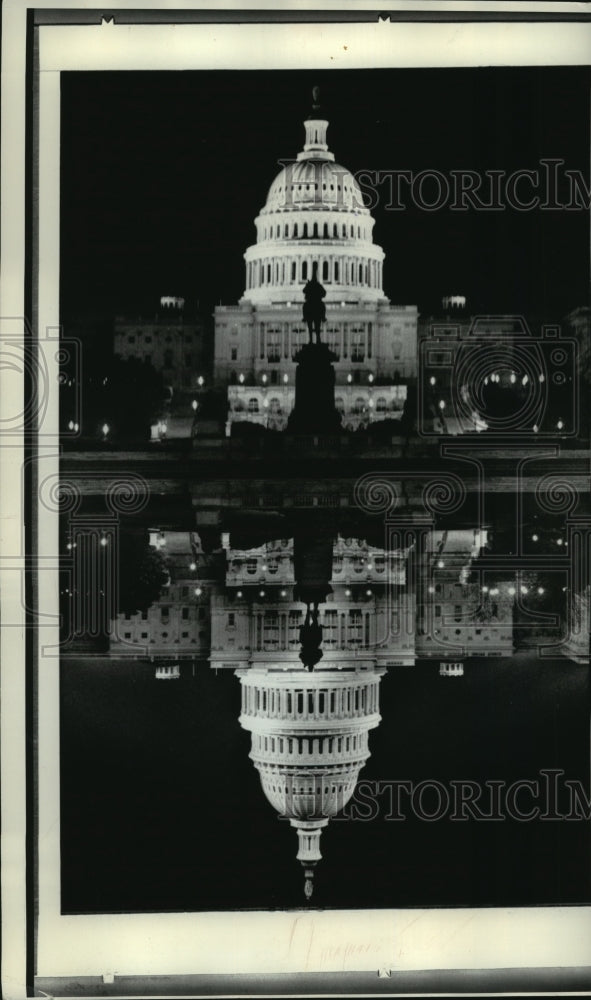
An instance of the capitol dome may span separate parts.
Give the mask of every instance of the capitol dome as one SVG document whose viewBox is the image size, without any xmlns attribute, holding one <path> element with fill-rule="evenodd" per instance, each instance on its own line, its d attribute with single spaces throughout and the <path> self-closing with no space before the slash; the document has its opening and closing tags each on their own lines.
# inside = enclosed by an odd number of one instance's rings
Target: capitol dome
<svg viewBox="0 0 591 1000">
<path fill-rule="evenodd" d="M 333 161 L 310 157 L 287 165 L 276 178 L 270 187 L 266 203 L 260 214 L 261 217 L 274 213 L 306 210 L 319 211 L 325 210 L 357 213 L 364 216 L 369 216 L 369 211 L 364 205 L 362 191 L 354 176 L 346 169 Z"/>
<path fill-rule="evenodd" d="M 297 830 L 299 844 L 297 857 L 304 869 L 306 898 L 312 895 L 314 869 L 321 857 L 320 838 L 322 830 L 353 796 L 361 768 L 369 757 L 368 732 L 379 724 L 379 683 L 384 669 L 345 670 L 322 669 L 311 672 L 252 667 L 237 671 L 242 685 L 242 706 L 240 725 L 251 732 L 251 757 L 259 773 L 263 792 L 273 808 Z"/>
<path fill-rule="evenodd" d="M 246 287 L 242 300 L 256 304 L 280 304 L 300 298 L 303 286 L 311 276 L 313 264 L 318 263 L 318 277 L 326 288 L 326 303 L 343 301 L 366 303 L 387 302 L 382 289 L 383 249 L 373 242 L 374 221 L 364 202 L 361 188 L 351 172 L 337 163 L 326 142 L 327 120 L 315 115 L 304 122 L 306 136 L 304 147 L 295 160 L 288 161 L 272 183 L 264 206 L 255 220 L 257 241 L 245 251 Z"/>
</svg>

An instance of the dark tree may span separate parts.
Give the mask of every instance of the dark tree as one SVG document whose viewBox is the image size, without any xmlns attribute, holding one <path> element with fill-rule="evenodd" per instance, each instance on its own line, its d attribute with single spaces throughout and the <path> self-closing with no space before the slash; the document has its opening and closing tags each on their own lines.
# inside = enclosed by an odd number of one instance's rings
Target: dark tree
<svg viewBox="0 0 591 1000">
<path fill-rule="evenodd" d="M 119 613 L 130 614 L 146 611 L 156 600 L 169 578 L 165 560 L 161 553 L 146 542 L 144 538 L 130 533 L 122 533 L 119 549 Z"/>
<path fill-rule="evenodd" d="M 151 424 L 162 414 L 166 399 L 167 391 L 161 374 L 157 372 L 151 364 L 134 358 L 125 360 L 110 356 L 92 363 L 86 371 L 83 385 L 84 433 L 91 435 L 100 431 L 100 427 L 105 423 L 109 424 L 110 432 L 119 439 L 130 438 L 148 438 Z"/>
</svg>

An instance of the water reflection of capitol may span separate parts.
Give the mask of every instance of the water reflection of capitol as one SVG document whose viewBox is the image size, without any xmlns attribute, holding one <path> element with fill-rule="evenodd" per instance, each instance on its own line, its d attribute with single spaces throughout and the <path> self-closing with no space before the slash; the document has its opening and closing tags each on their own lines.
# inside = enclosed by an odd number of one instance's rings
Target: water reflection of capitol
<svg viewBox="0 0 591 1000">
<path fill-rule="evenodd" d="M 166 558 L 170 578 L 158 601 L 143 615 L 119 616 L 111 643 L 111 655 L 148 657 L 156 662 L 157 677 L 178 678 L 181 661 L 208 660 L 212 668 L 234 670 L 241 683 L 240 725 L 251 734 L 250 758 L 258 771 L 264 795 L 279 815 L 286 817 L 298 833 L 297 857 L 303 866 L 306 897 L 311 897 L 314 870 L 321 857 L 321 832 L 352 796 L 361 770 L 370 755 L 369 732 L 380 723 L 379 684 L 387 668 L 414 665 L 416 655 L 431 655 L 435 629 L 423 601 L 443 601 L 438 614 L 449 617 L 457 611 L 456 601 L 474 602 L 476 587 L 467 581 L 468 571 L 479 550 L 478 531 L 429 532 L 420 553 L 413 547 L 388 551 L 363 538 L 331 535 L 303 518 L 291 538 L 271 538 L 258 545 L 250 545 L 248 531 L 241 538 L 222 531 L 220 548 L 212 556 L 204 553 L 199 536 L 193 532 L 153 531 L 150 539 Z M 306 585 L 321 594 L 321 657 L 312 671 L 305 668 L 300 657 Z M 511 635 L 510 619 L 490 626 L 497 655 L 504 650 L 502 636 Z M 436 584 L 442 594 L 430 594 L 432 580 L 444 578 L 442 555 L 446 562 L 447 584 Z M 484 627 L 476 620 L 463 626 L 475 637 Z M 418 585 L 414 581 L 417 562 L 420 568 Z M 438 657 L 446 654 L 435 642 Z M 464 596 L 457 597 L 456 584 Z"/>
</svg>

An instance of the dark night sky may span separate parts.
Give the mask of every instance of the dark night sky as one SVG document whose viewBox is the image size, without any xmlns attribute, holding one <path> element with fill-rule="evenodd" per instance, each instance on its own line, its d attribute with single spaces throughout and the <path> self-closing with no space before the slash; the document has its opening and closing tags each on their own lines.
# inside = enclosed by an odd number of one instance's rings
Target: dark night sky
<svg viewBox="0 0 591 1000">
<path fill-rule="evenodd" d="M 587 68 L 450 69 L 295 72 L 112 72 L 62 74 L 62 207 L 61 310 L 64 324 L 110 320 L 116 312 L 152 312 L 160 294 L 181 294 L 205 307 L 237 301 L 244 288 L 243 251 L 255 238 L 253 219 L 263 205 L 281 158 L 293 158 L 303 146 L 303 121 L 310 109 L 310 87 L 319 83 L 329 127 L 328 140 L 338 162 L 351 170 L 498 170 L 535 169 L 541 158 L 560 157 L 566 167 L 589 175 L 589 84 Z M 381 200 L 372 213 L 376 219 L 375 238 L 386 250 L 384 289 L 394 303 L 417 304 L 422 312 L 429 311 L 443 294 L 466 294 L 471 312 L 522 312 L 531 319 L 557 320 L 575 306 L 589 302 L 589 221 L 586 211 L 458 212 L 447 208 L 429 213 L 409 205 L 403 213 L 385 210 L 386 185 L 380 185 Z"/>
</svg>

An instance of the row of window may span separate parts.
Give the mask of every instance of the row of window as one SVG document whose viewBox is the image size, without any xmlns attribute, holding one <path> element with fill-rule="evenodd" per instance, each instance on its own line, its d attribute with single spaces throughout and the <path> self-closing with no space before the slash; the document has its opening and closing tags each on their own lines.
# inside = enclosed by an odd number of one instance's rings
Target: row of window
<svg viewBox="0 0 591 1000">
<path fill-rule="evenodd" d="M 157 357 L 157 364 L 161 363 L 163 368 L 168 369 L 175 367 L 176 364 L 172 350 L 164 350 L 161 360 Z M 182 360 L 185 368 L 189 368 L 193 365 L 194 357 L 191 353 L 185 353 Z M 142 355 L 144 362 L 151 364 L 153 360 L 153 353 L 145 353 Z M 139 355 L 134 353 L 133 357 L 139 357 Z"/>
<path fill-rule="evenodd" d="M 160 639 L 165 640 L 169 639 L 169 633 L 165 631 L 160 633 Z M 149 636 L 149 632 L 142 632 L 139 638 L 143 640 L 148 640 Z M 132 632 L 124 632 L 124 640 L 132 640 Z M 181 639 L 188 639 L 190 634 L 187 630 L 181 633 Z M 199 639 L 207 639 L 207 633 L 204 631 L 199 631 Z M 137 642 L 139 641 L 137 637 L 133 637 L 133 642 Z M 150 638 L 150 642 L 153 643 L 157 640 Z M 197 641 L 192 637 L 191 642 Z M 175 642 L 179 641 L 177 638 Z"/>
<path fill-rule="evenodd" d="M 153 334 L 145 334 L 141 331 L 137 331 L 137 333 L 127 335 L 127 343 L 135 345 L 136 341 L 141 341 L 146 344 L 151 344 L 153 341 Z M 175 337 L 168 333 L 163 337 L 156 334 L 156 340 L 164 340 L 165 343 L 172 343 L 183 333 L 180 331 L 175 331 Z M 196 335 L 185 333 L 182 337 L 184 343 L 192 343 Z"/>
<path fill-rule="evenodd" d="M 335 222 L 331 226 L 329 222 L 320 223 L 316 221 L 310 223 L 306 221 L 301 225 L 297 222 L 261 226 L 262 240 L 282 238 L 351 238 L 366 239 L 370 238 L 371 227 Z M 259 241 L 261 237 L 259 233 Z"/>
<path fill-rule="evenodd" d="M 366 749 L 366 733 L 352 735 L 317 739 L 310 739 L 294 737 L 284 737 L 264 736 L 257 734 L 254 743 L 255 749 L 268 752 L 302 756 L 315 754 L 329 755 Z"/>
<path fill-rule="evenodd" d="M 242 689 L 242 710 L 246 712 L 258 712 L 281 716 L 309 716 L 324 715 L 329 717 L 334 715 L 362 713 L 377 710 L 378 700 L 378 689 L 374 684 L 353 688 L 346 687 L 330 690 L 298 690 L 294 691 L 274 688 L 267 689 L 244 685 Z"/>
<path fill-rule="evenodd" d="M 367 411 L 368 407 L 367 400 L 357 396 L 354 400 L 348 412 L 357 413 L 361 414 Z M 391 407 L 386 398 L 380 396 L 375 401 L 375 411 L 379 413 L 388 411 L 389 409 L 398 407 Z M 255 397 L 250 397 L 247 402 L 247 411 L 251 413 L 257 413 L 261 412 L 261 404 L 259 399 Z M 273 413 L 280 413 L 282 408 L 280 400 L 273 396 L 268 402 L 268 407 L 263 407 Z M 345 400 L 338 395 L 335 399 L 335 407 L 340 412 L 345 412 Z M 233 406 L 234 412 L 240 412 L 243 408 L 243 404 L 241 400 L 236 400 Z"/>
<path fill-rule="evenodd" d="M 325 338 L 329 349 L 335 353 L 340 361 L 341 351 L 345 359 L 349 353 L 351 362 L 360 362 L 372 357 L 373 337 L 373 323 L 363 324 L 344 324 L 343 328 L 332 326 L 327 329 Z M 277 363 L 281 361 L 282 349 L 285 358 L 289 357 L 290 349 L 292 361 L 308 339 L 308 334 L 304 327 L 295 327 L 281 331 L 280 327 L 262 324 L 259 333 L 259 355 L 261 360 L 267 359 L 268 363 Z M 232 347 L 231 352 L 232 360 L 236 360 L 236 350 Z"/>
<path fill-rule="evenodd" d="M 332 647 L 353 647 L 368 646 L 370 642 L 370 614 L 363 615 L 360 610 L 355 609 L 345 613 L 336 611 L 326 611 L 323 617 L 323 643 Z M 271 611 L 261 615 L 256 615 L 253 625 L 253 634 L 252 639 L 254 648 L 259 651 L 284 650 L 298 647 L 300 643 L 299 628 L 300 618 L 292 618 L 292 612 L 286 621 L 286 616 Z"/>
<path fill-rule="evenodd" d="M 247 289 L 270 285 L 298 284 L 307 281 L 312 275 L 312 263 L 320 263 L 320 280 L 328 284 L 332 282 L 355 286 L 364 286 L 381 288 L 382 278 L 382 263 L 375 261 L 367 261 L 359 262 L 355 260 L 346 261 L 334 260 L 315 261 L 311 258 L 299 261 L 252 261 L 247 264 Z"/>
<path fill-rule="evenodd" d="M 167 621 L 170 619 L 171 605 L 160 605 L 160 621 Z M 204 620 L 207 615 L 207 608 L 200 605 L 197 609 L 197 616 L 200 621 Z M 181 608 L 181 616 L 182 620 L 188 620 L 190 615 L 191 608 L 185 606 Z M 189 591 L 189 587 L 182 587 L 182 597 L 188 596 Z M 141 612 L 141 619 L 145 621 L 148 619 L 148 610 Z M 129 620 L 133 617 L 129 613 L 124 616 L 125 620 Z"/>
</svg>

